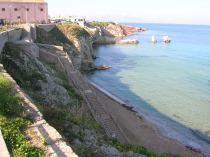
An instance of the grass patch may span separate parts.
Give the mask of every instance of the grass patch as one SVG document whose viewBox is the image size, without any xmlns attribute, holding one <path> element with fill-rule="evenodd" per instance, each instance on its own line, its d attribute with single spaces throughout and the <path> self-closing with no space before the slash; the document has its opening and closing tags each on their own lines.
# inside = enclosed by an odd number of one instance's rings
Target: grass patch
<svg viewBox="0 0 210 157">
<path fill-rule="evenodd" d="M 90 37 L 90 35 L 85 29 L 81 27 L 77 24 L 73 23 L 72 24 L 66 23 L 67 24 L 63 23 L 65 24 L 61 24 L 56 27 L 61 31 L 61 32 L 67 36 L 67 38 L 71 40 L 71 38 L 72 36 L 77 38 L 86 37 Z"/>
<path fill-rule="evenodd" d="M 93 21 L 94 22 L 90 22 L 90 25 L 97 27 L 105 27 L 109 25 L 110 24 L 116 25 L 115 24 L 114 22 L 105 22 Z"/>
<path fill-rule="evenodd" d="M 55 126 L 56 126 L 59 128 L 60 128 L 59 126 L 64 124 L 75 125 L 79 126 L 82 129 L 99 129 L 101 128 L 99 124 L 92 120 L 84 118 L 73 113 L 72 114 L 71 108 L 67 106 L 63 106 L 55 107 L 39 105 L 39 107 L 41 110 L 46 120 L 48 121 Z"/>
<path fill-rule="evenodd" d="M 11 30 L 15 29 L 19 29 L 20 28 L 16 28 L 19 26 L 7 25 L 3 25 L 5 26 L 0 26 L 0 32 L 2 32 Z"/>
<path fill-rule="evenodd" d="M 5 26 L 0 26 L 0 32 L 3 32 L 8 30 L 9 29 Z"/>
<path fill-rule="evenodd" d="M 132 145 L 128 144 L 130 145 L 126 145 L 122 144 L 115 140 L 113 140 L 111 144 L 112 146 L 116 148 L 120 151 L 123 152 L 127 152 L 131 151 L 138 154 L 146 155 L 148 157 L 181 157 L 177 155 L 165 154 L 158 154 L 150 150 L 149 150 L 142 146 Z"/>
<path fill-rule="evenodd" d="M 39 105 L 39 107 L 43 114 L 45 119 L 55 128 L 70 142 L 73 149 L 79 157 L 96 157 L 96 150 L 92 148 L 92 147 L 85 144 L 83 144 L 84 140 L 85 132 L 86 129 L 91 130 L 95 130 L 99 131 L 102 129 L 99 124 L 92 120 L 86 118 L 82 118 L 82 117 L 71 112 L 71 110 L 69 107 L 65 106 L 54 107 L 48 106 Z M 82 143 L 80 144 L 71 143 L 75 141 L 73 140 L 78 140 Z"/>
<path fill-rule="evenodd" d="M 57 45 L 61 46 L 61 44 L 52 33 L 49 33 L 45 31 L 45 30 L 38 27 L 36 27 L 36 33 L 37 37 L 35 42 L 38 43 L 46 44 Z M 54 27 L 53 29 L 55 29 Z"/>
<path fill-rule="evenodd" d="M 90 147 L 86 146 L 88 145 L 81 144 L 81 145 L 74 146 L 75 152 L 77 152 L 77 155 L 80 157 L 95 157 L 96 155 L 94 154 L 96 154 L 95 150 Z M 100 157 L 104 157 L 102 156 L 100 155 Z"/>
<path fill-rule="evenodd" d="M 42 149 L 31 146 L 30 143 L 25 136 L 24 131 L 24 130 L 31 122 L 22 105 L 21 104 L 21 100 L 12 90 L 12 86 L 11 82 L 6 79 L 1 73 L 0 76 L 0 128 L 2 131 L 5 141 L 10 152 L 14 157 L 38 157 L 42 156 L 43 152 L 43 150 Z"/>
<path fill-rule="evenodd" d="M 73 38 L 90 37 L 90 34 L 84 29 L 77 24 L 68 22 L 67 23 L 59 24 L 54 27 L 50 32 L 46 32 L 46 31 L 42 29 L 37 27 L 37 38 L 36 42 L 38 43 L 47 44 L 58 45 L 62 45 L 66 43 L 72 46 L 73 46 Z"/>
</svg>

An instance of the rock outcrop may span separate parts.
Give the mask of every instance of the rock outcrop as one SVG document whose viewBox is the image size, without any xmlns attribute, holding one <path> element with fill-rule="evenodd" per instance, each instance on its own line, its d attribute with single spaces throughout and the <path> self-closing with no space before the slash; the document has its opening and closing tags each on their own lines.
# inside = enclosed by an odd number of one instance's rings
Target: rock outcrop
<svg viewBox="0 0 210 157">
<path fill-rule="evenodd" d="M 56 26 L 48 32 L 46 30 L 39 28 L 37 28 L 37 37 L 38 37 L 36 42 L 44 44 L 60 45 L 64 47 L 64 48 L 71 58 L 75 67 L 80 70 L 83 71 L 87 71 L 95 69 L 95 66 L 93 62 L 93 58 L 95 58 L 95 55 L 93 51 L 92 44 L 93 43 L 91 35 L 83 28 L 78 25 L 72 24 L 64 24 Z"/>
<path fill-rule="evenodd" d="M 60 105 L 66 105 L 71 102 L 71 99 L 68 93 L 68 92 L 62 85 L 63 82 L 57 77 L 55 71 L 53 71 L 49 68 L 48 67 L 50 66 L 45 65 L 36 58 L 34 56 L 32 52 L 34 52 L 32 48 L 30 54 L 29 50 L 26 45 L 22 44 L 16 44 L 16 45 L 9 43 L 7 43 L 2 53 L 2 61 L 5 67 L 11 75 L 18 83 L 19 84 L 26 89 L 34 89 L 33 91 L 29 90 L 29 92 L 32 96 L 32 98 L 40 100 L 39 104 Z"/>
<path fill-rule="evenodd" d="M 2 55 L 2 62 L 7 70 L 17 82 L 27 93 L 31 97 L 35 103 L 40 104 L 39 107 L 43 114 L 45 119 L 54 127 L 60 131 L 60 132 L 70 144 L 74 151 L 81 157 L 97 157 L 99 156 L 110 157 L 114 156 L 119 157 L 123 156 L 128 157 L 132 157 L 134 156 L 141 157 L 141 155 L 138 155 L 132 152 L 121 152 L 112 145 L 112 140 L 107 137 L 104 131 L 94 120 L 86 106 L 81 98 L 74 93 L 74 89 L 69 85 L 66 79 L 66 76 L 59 67 L 56 67 L 56 65 L 45 62 L 40 58 L 41 53 L 40 52 L 45 50 L 48 51 L 54 51 L 56 54 L 63 50 L 58 46 L 53 48 L 53 46 L 39 45 L 38 43 L 39 55 L 34 55 L 34 52 L 32 53 L 29 48 L 32 47 L 31 51 L 33 51 L 36 44 L 30 43 L 34 46 L 25 45 L 22 43 L 12 44 L 14 43 L 7 43 L 4 48 Z M 64 57 L 69 54 L 65 53 L 66 54 L 60 54 Z M 63 147 L 62 145 L 59 146 Z"/>
<path fill-rule="evenodd" d="M 112 23 L 108 23 L 104 24 L 104 23 L 97 25 L 98 23 L 94 25 L 91 23 L 89 23 L 83 27 L 75 24 L 67 24 L 53 25 L 54 27 L 50 27 L 50 29 L 46 29 L 42 27 L 37 27 L 37 38 L 36 42 L 44 44 L 48 44 L 57 45 L 63 46 L 65 50 L 69 55 L 75 67 L 80 70 L 83 71 L 98 70 L 94 63 L 95 55 L 92 47 L 94 43 L 95 44 L 139 44 L 138 40 L 122 40 L 123 36 L 127 36 L 140 31 L 144 31 L 144 29 L 135 27 L 125 26 L 118 24 Z M 47 28 L 50 26 L 46 26 Z"/>
<path fill-rule="evenodd" d="M 92 22 L 94 23 L 90 23 L 84 28 L 89 32 L 91 32 L 91 34 L 94 38 L 93 43 L 98 44 L 134 44 L 138 44 L 139 42 L 139 41 L 135 39 L 127 40 L 122 40 L 123 37 L 131 35 L 134 33 L 139 32 L 145 31 L 145 29 L 143 28 L 128 26 L 123 25 L 115 23 L 109 22 L 110 23 L 100 22 Z M 95 28 L 95 31 L 93 31 L 94 29 L 92 28 Z"/>
<path fill-rule="evenodd" d="M 129 39 L 125 40 L 120 40 L 115 43 L 125 45 L 130 44 L 138 44 L 140 42 L 138 40 L 134 39 Z"/>
</svg>

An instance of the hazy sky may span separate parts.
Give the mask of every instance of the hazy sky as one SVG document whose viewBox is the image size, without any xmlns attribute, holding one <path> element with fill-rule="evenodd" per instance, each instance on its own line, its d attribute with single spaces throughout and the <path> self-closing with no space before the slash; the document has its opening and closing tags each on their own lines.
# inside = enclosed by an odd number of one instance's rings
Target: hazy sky
<svg viewBox="0 0 210 157">
<path fill-rule="evenodd" d="M 100 20 L 112 21 L 123 22 L 139 22 L 162 23 L 178 23 L 201 24 L 210 24 L 210 0 L 48 0 L 49 12 L 51 16 L 58 15 L 68 15 L 84 17 L 91 20 L 93 19 Z"/>
</svg>

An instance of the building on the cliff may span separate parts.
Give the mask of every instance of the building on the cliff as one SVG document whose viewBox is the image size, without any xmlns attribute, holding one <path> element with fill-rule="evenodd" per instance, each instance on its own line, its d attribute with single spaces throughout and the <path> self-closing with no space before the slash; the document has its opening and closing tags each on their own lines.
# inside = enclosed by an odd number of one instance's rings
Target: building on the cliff
<svg viewBox="0 0 210 157">
<path fill-rule="evenodd" d="M 33 23 L 47 23 L 48 21 L 48 5 L 46 1 L 44 0 L 0 0 L 0 19 L 3 19 L 7 21 L 14 22 Z"/>
</svg>

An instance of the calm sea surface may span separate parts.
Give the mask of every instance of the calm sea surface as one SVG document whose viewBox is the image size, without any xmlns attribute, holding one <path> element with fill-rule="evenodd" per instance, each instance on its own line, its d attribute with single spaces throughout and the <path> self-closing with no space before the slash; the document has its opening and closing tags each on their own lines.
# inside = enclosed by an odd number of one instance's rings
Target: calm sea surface
<svg viewBox="0 0 210 157">
<path fill-rule="evenodd" d="M 134 107 L 137 111 L 156 123 L 158 127 L 162 130 L 165 135 L 178 139 L 188 145 L 201 149 L 210 155 L 210 26 L 176 25 L 148 24 L 129 24 L 135 26 L 140 26 L 150 29 L 142 33 L 138 33 L 126 38 L 132 38 L 139 39 L 140 44 L 136 45 L 113 45 L 97 47 L 95 50 L 99 58 L 95 61 L 97 65 L 105 64 L 110 65 L 114 68 L 106 71 L 99 71 L 89 74 L 88 78 L 92 81 L 123 100 Z M 161 42 L 154 44 L 150 43 L 151 35 L 156 35 L 160 42 L 163 35 L 168 35 L 172 40 L 172 44 L 165 44 Z"/>
</svg>

